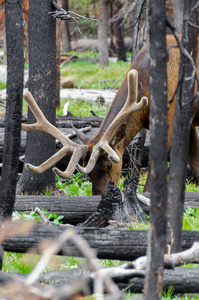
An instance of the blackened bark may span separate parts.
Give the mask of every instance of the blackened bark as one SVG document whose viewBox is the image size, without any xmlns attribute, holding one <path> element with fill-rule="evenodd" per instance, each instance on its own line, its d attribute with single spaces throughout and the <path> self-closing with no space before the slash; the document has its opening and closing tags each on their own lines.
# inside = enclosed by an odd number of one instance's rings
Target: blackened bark
<svg viewBox="0 0 199 300">
<path fill-rule="evenodd" d="M 22 8 L 22 4 L 20 0 L 5 1 L 5 11 L 6 33 L 7 57 L 7 91 L 6 112 L 5 133 L 3 155 L 3 162 L 2 177 L 0 193 L 0 207 L 2 217 L 11 217 L 15 199 L 17 176 L 19 161 L 20 138 L 21 128 L 22 102 L 23 82 L 24 59 L 23 48 L 23 27 Z"/>
<path fill-rule="evenodd" d="M 108 64 L 108 56 L 109 58 L 108 47 L 107 37 L 108 29 L 108 0 L 99 0 L 99 14 L 98 33 L 98 42 L 99 60 L 99 64 L 102 66 L 107 66 Z"/>
<path fill-rule="evenodd" d="M 165 5 L 164 1 L 154 0 L 156 1 L 149 1 L 148 9 L 149 25 L 150 60 L 150 128 L 151 132 L 150 165 L 151 170 L 150 175 L 151 206 L 150 223 L 147 252 L 147 265 L 144 295 L 145 293 L 145 299 L 151 300 L 160 299 L 162 294 L 163 278 L 163 259 L 166 241 L 167 209 L 167 86 L 166 63 L 167 59 L 166 40 L 166 22 Z"/>
<path fill-rule="evenodd" d="M 115 259 L 129 261 L 133 260 L 141 256 L 146 255 L 147 241 L 148 230 L 131 230 L 125 229 L 121 230 L 97 228 L 88 228 L 74 227 L 74 231 L 85 239 L 93 249 L 95 249 L 98 258 L 107 259 Z M 68 228 L 71 229 L 71 227 L 63 226 L 46 225 L 42 224 L 36 224 L 32 231 L 27 234 L 15 236 L 7 236 L 5 240 L 4 233 L 0 232 L 0 238 L 4 241 L 2 244 L 5 251 L 23 253 L 27 252 L 30 248 L 34 249 L 35 254 L 42 254 L 42 247 L 38 244 L 46 239 L 55 239 Z M 191 247 L 193 243 L 199 240 L 199 231 L 183 231 L 182 238 L 182 249 L 185 250 Z M 67 242 L 59 253 L 59 255 L 70 256 L 80 256 L 83 254 L 70 242 L 70 248 Z"/>
<path fill-rule="evenodd" d="M 60 108 L 60 60 L 61 42 L 61 19 L 56 19 L 56 107 Z M 58 0 L 57 3 L 61 8 L 61 0 Z"/>
<path fill-rule="evenodd" d="M 193 69 L 189 59 L 182 55 L 181 58 L 179 74 L 179 84 L 177 92 L 175 110 L 174 119 L 173 134 L 172 138 L 170 159 L 169 182 L 168 198 L 169 202 L 169 221 L 168 225 L 171 231 L 172 238 L 171 243 L 171 248 L 172 252 L 180 251 L 181 231 L 184 206 L 185 190 L 185 183 L 189 146 L 190 134 L 190 130 L 193 114 L 194 83 L 195 78 L 191 77 Z M 193 57 L 196 57 L 197 53 L 197 33 L 193 26 L 189 26 L 189 22 L 196 23 L 197 17 L 196 12 L 192 10 L 197 1 L 184 1 L 184 16 L 183 27 L 182 44 Z"/>
<path fill-rule="evenodd" d="M 35 0 L 30 0 L 29 19 L 29 89 L 44 114 L 51 123 L 55 124 L 55 110 L 56 88 L 56 20 L 47 13 L 53 10 L 52 1 L 50 0 L 43 1 Z M 30 163 L 34 165 L 38 165 L 42 163 L 55 153 L 55 143 L 54 138 L 47 134 L 42 132 L 27 132 L 27 142 L 25 163 Z M 48 187 L 49 188 L 54 188 L 54 174 L 51 169 L 41 174 L 33 174 L 24 168 L 18 186 L 23 193 L 39 193 Z M 28 119 L 28 123 L 34 123 L 35 119 L 32 113 L 29 110 Z"/>
<path fill-rule="evenodd" d="M 63 223 L 66 223 L 76 225 L 83 222 L 91 215 L 95 213 L 100 202 L 101 196 L 56 196 L 45 196 L 27 195 L 29 196 L 21 195 L 17 195 L 16 198 L 14 209 L 20 213 L 25 212 L 29 213 L 37 207 L 42 208 L 47 211 L 56 213 L 58 215 L 64 215 Z M 199 208 L 199 192 L 186 192 L 185 208 Z M 139 203 L 143 209 L 146 214 L 150 215 L 150 208 L 142 203 L 138 198 Z M 150 198 L 150 194 L 141 194 L 148 198 Z"/>
<path fill-rule="evenodd" d="M 121 225 L 126 226 L 132 222 L 137 222 L 135 221 L 141 222 L 146 221 L 146 215 L 143 209 L 138 200 L 136 192 L 136 187 L 132 180 L 133 179 L 126 179 L 125 183 L 124 192 L 124 197 L 118 187 L 114 186 L 114 182 L 110 181 L 107 189 L 105 193 L 101 195 L 101 199 L 97 208 L 97 211 L 93 214 L 84 222 L 78 225 L 84 227 L 106 227 L 110 224 L 109 220 L 113 220 L 117 227 L 118 221 Z"/>
</svg>

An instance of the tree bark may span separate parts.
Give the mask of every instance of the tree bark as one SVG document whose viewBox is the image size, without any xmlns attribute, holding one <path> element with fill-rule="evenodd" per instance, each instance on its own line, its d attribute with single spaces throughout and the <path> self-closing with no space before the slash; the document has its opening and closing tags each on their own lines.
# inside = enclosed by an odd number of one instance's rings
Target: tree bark
<svg viewBox="0 0 199 300">
<path fill-rule="evenodd" d="M 190 133 L 190 126 L 193 116 L 194 83 L 195 79 L 191 76 L 193 69 L 189 59 L 182 55 L 181 58 L 178 83 L 179 82 L 176 99 L 174 119 L 173 132 L 171 147 L 170 162 L 168 195 L 169 199 L 169 221 L 168 225 L 170 229 L 171 239 L 171 248 L 172 252 L 178 252 L 180 247 L 182 222 L 183 217 L 185 190 L 185 181 L 189 147 Z M 190 13 L 197 1 L 184 1 L 184 18 L 183 27 L 182 44 L 193 57 L 196 57 L 197 47 L 197 38 L 194 27 L 189 26 L 189 22 L 195 23 L 197 19 L 196 17 L 196 13 Z"/>
<path fill-rule="evenodd" d="M 56 107 L 59 108 L 60 106 L 60 60 L 61 42 L 61 26 L 62 22 L 61 19 L 56 19 Z M 58 0 L 57 3 L 61 8 L 61 0 Z"/>
<path fill-rule="evenodd" d="M 52 1 L 50 0 L 42 1 L 36 0 L 30 0 L 29 19 L 29 90 L 37 102 L 40 108 L 51 123 L 55 125 L 55 110 L 56 88 L 56 20 L 49 15 L 48 12 L 53 10 Z M 25 163 L 30 163 L 34 165 L 39 165 L 55 153 L 55 142 L 54 138 L 47 134 L 42 132 L 27 132 L 27 142 Z M 39 193 L 46 189 L 54 189 L 55 177 L 51 169 L 41 174 L 33 174 L 24 168 L 19 182 L 17 187 L 24 193 Z M 34 123 L 35 119 L 32 113 L 29 110 L 28 117 L 29 123 Z"/>
<path fill-rule="evenodd" d="M 142 231 L 124 229 L 122 230 L 86 228 L 74 227 L 75 233 L 79 234 L 89 243 L 90 247 L 96 250 L 98 258 L 107 259 L 114 259 L 131 261 L 141 256 L 146 255 L 147 245 L 147 240 L 148 230 L 140 230 Z M 34 253 L 41 254 L 42 248 L 38 245 L 46 238 L 55 239 L 68 228 L 71 229 L 71 227 L 65 226 L 60 226 L 36 224 L 32 231 L 28 234 L 11 237 L 7 236 L 5 240 L 3 239 L 2 245 L 5 251 L 23 253 L 27 252 L 30 248 L 34 249 Z M 182 250 L 186 250 L 192 246 L 194 242 L 199 240 L 199 231 L 182 231 Z M 78 251 L 74 245 L 70 243 L 70 248 L 68 242 L 57 255 L 74 256 L 81 256 L 82 254 Z M 2 241 L 2 232 L 0 232 L 0 237 Z M 8 232 L 12 233 L 8 227 Z"/>
<path fill-rule="evenodd" d="M 102 66 L 108 66 L 109 62 L 108 60 L 109 56 L 108 49 L 107 35 L 108 31 L 108 0 L 99 0 L 99 14 L 98 33 L 98 42 L 99 60 L 99 64 Z"/>
<path fill-rule="evenodd" d="M 163 290 L 168 292 L 172 290 L 172 295 L 188 293 L 198 293 L 199 290 L 198 285 L 199 271 L 198 269 L 188 268 L 184 268 L 178 267 L 180 268 L 176 268 L 173 270 L 164 270 L 163 286 Z M 136 293 L 142 293 L 144 284 L 144 278 L 134 278 L 130 280 L 129 281 L 127 285 L 127 286 L 131 286 L 130 287 L 131 292 Z M 125 288 L 127 284 L 123 283 L 119 283 L 119 285 L 120 289 Z"/>
<path fill-rule="evenodd" d="M 22 102 L 24 64 L 23 41 L 23 29 L 22 6 L 21 1 L 17 0 L 11 1 L 9 0 L 5 2 L 6 41 L 7 49 L 7 91 L 6 112 L 5 131 L 3 155 L 3 164 L 1 185 L 0 194 L 0 215 L 4 217 L 11 217 L 14 205 L 15 198 L 17 177 L 19 161 L 20 138 L 21 130 Z"/>
<path fill-rule="evenodd" d="M 150 178 L 151 204 L 150 225 L 147 252 L 147 266 L 144 291 L 145 299 L 150 300 L 160 299 L 162 294 L 163 278 L 163 264 L 164 252 L 166 241 L 167 209 L 167 81 L 166 64 L 167 60 L 166 39 L 166 21 L 165 2 L 157 0 L 158 1 L 149 1 L 148 9 L 149 25 L 150 62 L 150 129 L 151 135 L 150 142 Z"/>
<path fill-rule="evenodd" d="M 48 196 L 34 196 L 17 195 L 15 204 L 14 209 L 20 213 L 24 212 L 29 213 L 37 207 L 42 208 L 50 212 L 56 213 L 58 215 L 64 215 L 63 222 L 75 225 L 83 222 L 92 214 L 96 212 L 98 206 L 101 199 L 101 196 Z M 186 192 L 185 197 L 185 208 L 199 208 L 199 192 Z M 139 202 L 143 209 L 146 214 L 150 215 L 150 207 L 146 207 L 138 198 Z M 145 194 L 144 192 L 143 196 L 150 198 L 150 194 Z"/>
</svg>

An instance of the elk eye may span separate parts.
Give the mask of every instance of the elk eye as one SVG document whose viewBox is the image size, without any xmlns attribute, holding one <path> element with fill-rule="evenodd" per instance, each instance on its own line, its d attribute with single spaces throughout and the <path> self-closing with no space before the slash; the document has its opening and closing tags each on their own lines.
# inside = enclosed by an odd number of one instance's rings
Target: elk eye
<svg viewBox="0 0 199 300">
<path fill-rule="evenodd" d="M 108 169 L 109 171 L 112 167 L 112 163 L 109 163 L 108 165 Z"/>
</svg>

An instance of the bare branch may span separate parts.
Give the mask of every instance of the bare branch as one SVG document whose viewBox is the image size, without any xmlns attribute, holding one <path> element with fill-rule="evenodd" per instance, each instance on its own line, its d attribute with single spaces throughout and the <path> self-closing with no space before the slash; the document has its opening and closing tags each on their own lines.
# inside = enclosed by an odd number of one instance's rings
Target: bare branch
<svg viewBox="0 0 199 300">
<path fill-rule="evenodd" d="M 89 18 L 84 15 L 84 16 L 78 14 L 71 11 L 67 11 L 62 8 L 61 7 L 57 5 L 57 3 L 53 0 L 53 5 L 56 9 L 56 11 L 51 12 L 47 13 L 52 16 L 54 18 L 60 18 L 62 20 L 72 20 L 76 22 L 78 26 L 77 27 L 78 31 L 81 33 L 80 29 L 79 28 L 79 22 L 78 22 L 80 18 L 87 20 L 98 21 L 94 18 Z"/>
</svg>

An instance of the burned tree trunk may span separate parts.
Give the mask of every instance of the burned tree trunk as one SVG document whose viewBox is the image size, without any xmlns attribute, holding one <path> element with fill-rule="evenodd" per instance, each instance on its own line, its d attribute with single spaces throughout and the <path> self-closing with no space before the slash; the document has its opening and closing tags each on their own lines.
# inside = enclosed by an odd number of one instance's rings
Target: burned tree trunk
<svg viewBox="0 0 199 300">
<path fill-rule="evenodd" d="M 151 187 L 150 185 L 151 197 L 151 203 L 150 226 L 147 251 L 147 266 L 144 291 L 145 295 L 145 299 L 152 300 L 159 299 L 161 298 L 163 282 L 163 260 L 166 241 L 167 209 L 167 81 L 166 64 L 167 60 L 166 39 L 166 23 L 165 2 L 156 0 L 158 1 L 149 1 L 148 11 L 149 23 L 150 62 L 150 125 L 151 137 L 150 160 L 150 164 L 151 170 L 150 175 Z"/>
<path fill-rule="evenodd" d="M 23 83 L 24 58 L 23 49 L 23 27 L 22 8 L 22 4 L 20 0 L 10 1 L 9 0 L 5 2 L 5 11 L 7 50 L 7 91 L 6 112 L 5 133 L 3 155 L 3 163 L 2 178 L 0 192 L 0 214 L 4 217 L 11 217 L 14 205 L 16 189 L 17 173 L 18 171 L 19 159 L 20 139 L 21 127 L 22 101 Z"/>
<path fill-rule="evenodd" d="M 55 124 L 55 115 L 56 83 L 56 20 L 47 13 L 53 10 L 52 1 L 50 0 L 43 1 L 31 0 L 29 3 L 30 7 L 29 14 L 29 90 L 38 103 L 40 108 L 49 121 L 53 124 Z M 55 141 L 53 137 L 43 132 L 28 132 L 27 137 L 27 141 L 25 163 L 30 163 L 34 165 L 39 165 L 55 153 Z M 37 193 L 42 191 L 47 188 L 54 189 L 55 177 L 51 169 L 41 174 L 33 174 L 24 168 L 17 187 L 24 193 Z M 28 117 L 28 123 L 35 123 L 35 118 L 29 110 Z"/>
<path fill-rule="evenodd" d="M 110 220 L 112 220 L 116 226 L 120 223 L 120 226 L 126 226 L 132 222 L 142 222 L 147 220 L 145 213 L 138 200 L 136 192 L 136 187 L 132 179 L 126 179 L 124 189 L 124 193 L 121 193 L 118 187 L 114 186 L 114 182 L 110 180 L 108 187 L 106 191 L 102 196 L 96 212 L 92 215 L 84 222 L 78 225 L 84 227 L 106 227 L 110 224 Z"/>
<path fill-rule="evenodd" d="M 190 126 L 193 116 L 194 82 L 196 77 L 192 76 L 193 70 L 193 64 L 189 57 L 181 55 L 181 60 L 179 73 L 178 86 L 175 109 L 174 120 L 173 133 L 171 147 L 169 181 L 169 226 L 172 236 L 171 246 L 172 252 L 180 251 L 181 231 L 184 206 L 186 169 L 188 157 L 190 134 Z M 194 58 L 197 54 L 197 29 L 189 25 L 190 22 L 195 23 L 197 19 L 196 11 L 192 10 L 197 1 L 190 1 L 188 2 L 184 1 L 184 18 L 183 27 L 182 44 L 190 54 L 191 52 Z"/>
</svg>

